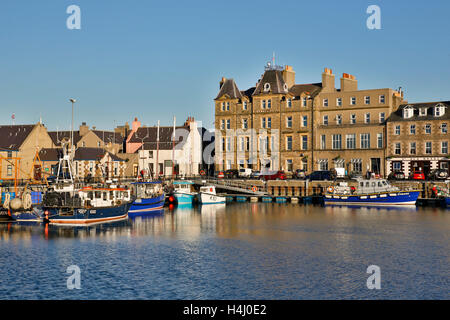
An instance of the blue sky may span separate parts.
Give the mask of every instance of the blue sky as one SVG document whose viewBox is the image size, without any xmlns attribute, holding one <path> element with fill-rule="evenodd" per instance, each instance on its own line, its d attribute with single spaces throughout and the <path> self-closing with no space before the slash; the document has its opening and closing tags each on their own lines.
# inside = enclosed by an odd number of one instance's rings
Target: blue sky
<svg viewBox="0 0 450 320">
<path fill-rule="evenodd" d="M 450 34 L 448 24 L 449 0 L 412 1 L 371 1 L 357 0 L 335 1 L 233 1 L 185 1 L 49 0 L 45 1 L 1 0 L 0 5 L 0 124 L 10 124 L 12 112 L 16 114 L 16 123 L 35 123 L 41 116 L 48 129 L 70 128 L 71 108 L 68 97 L 76 97 L 75 126 L 84 121 L 101 129 L 108 129 L 138 117 L 144 124 L 153 125 L 160 119 L 162 124 L 170 125 L 174 114 L 180 124 L 189 115 L 203 121 L 204 126 L 211 127 L 214 117 L 214 100 L 222 76 L 235 79 L 240 89 L 244 90 L 254 85 L 274 51 L 278 64 L 294 66 L 297 83 L 320 82 L 324 66 L 332 68 L 338 79 L 343 72 L 356 75 L 361 89 L 403 87 L 409 102 L 450 100 Z M 373 3 L 381 8 L 381 30 L 369 30 L 366 26 L 366 8 Z M 66 29 L 66 8 L 73 4 L 81 7 L 81 30 Z"/>
</svg>

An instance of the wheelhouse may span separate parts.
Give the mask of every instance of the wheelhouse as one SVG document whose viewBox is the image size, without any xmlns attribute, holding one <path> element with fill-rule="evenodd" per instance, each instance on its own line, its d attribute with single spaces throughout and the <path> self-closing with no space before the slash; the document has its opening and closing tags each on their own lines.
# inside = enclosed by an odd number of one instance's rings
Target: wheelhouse
<svg viewBox="0 0 450 320">
<path fill-rule="evenodd" d="M 131 194 L 129 189 L 119 188 L 95 188 L 87 187 L 79 190 L 79 195 L 82 202 L 83 206 L 90 207 L 109 207 L 117 205 L 131 200 Z"/>
<path fill-rule="evenodd" d="M 151 182 L 136 182 L 132 184 L 132 191 L 134 195 L 138 198 L 151 198 L 159 196 L 163 194 L 163 189 L 162 182 L 160 181 L 155 181 Z"/>
</svg>

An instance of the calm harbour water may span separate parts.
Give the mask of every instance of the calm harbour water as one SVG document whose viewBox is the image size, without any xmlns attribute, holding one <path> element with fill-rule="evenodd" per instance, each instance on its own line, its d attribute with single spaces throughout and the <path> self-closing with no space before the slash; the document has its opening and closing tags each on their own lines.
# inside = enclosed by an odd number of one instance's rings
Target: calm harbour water
<svg viewBox="0 0 450 320">
<path fill-rule="evenodd" d="M 43 224 L 0 224 L 0 299 L 450 299 L 450 210 L 434 208 L 390 209 L 305 206 L 292 204 L 233 203 L 226 205 L 167 210 L 162 214 L 88 227 L 67 227 L 49 226 L 47 232 Z M 369 290 L 365 284 L 369 276 L 366 272 L 368 265 L 378 265 L 381 269 L 381 290 Z M 67 290 L 66 282 L 70 274 L 65 272 L 69 265 L 78 265 L 81 270 L 81 289 Z"/>
</svg>

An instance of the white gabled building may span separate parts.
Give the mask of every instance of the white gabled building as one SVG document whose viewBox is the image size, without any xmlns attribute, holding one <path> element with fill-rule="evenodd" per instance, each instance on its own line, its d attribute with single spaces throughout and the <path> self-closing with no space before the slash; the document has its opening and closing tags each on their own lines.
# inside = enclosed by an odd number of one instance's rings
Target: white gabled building
<svg viewBox="0 0 450 320">
<path fill-rule="evenodd" d="M 203 157 L 204 144 L 203 137 L 204 128 L 200 127 L 194 118 L 189 117 L 183 125 L 175 127 L 175 144 L 173 141 L 173 126 L 159 126 L 159 144 L 157 140 L 158 134 L 158 126 L 143 127 L 136 118 L 132 125 L 132 130 L 129 135 L 126 142 L 126 149 L 127 153 L 138 153 L 139 156 L 136 162 L 132 164 L 134 166 L 133 175 L 136 176 L 143 170 L 146 177 L 157 177 L 158 170 L 160 176 L 172 176 L 172 167 L 176 175 L 185 176 L 199 175 L 201 170 L 204 168 Z M 174 164 L 171 163 L 174 159 Z"/>
</svg>

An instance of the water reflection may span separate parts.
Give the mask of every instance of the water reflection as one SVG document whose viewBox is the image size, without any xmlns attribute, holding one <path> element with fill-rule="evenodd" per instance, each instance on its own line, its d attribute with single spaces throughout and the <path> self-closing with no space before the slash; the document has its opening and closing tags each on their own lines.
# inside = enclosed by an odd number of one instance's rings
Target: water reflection
<svg viewBox="0 0 450 320">
<path fill-rule="evenodd" d="M 184 207 L 111 223 L 81 227 L 56 226 L 25 222 L 0 224 L 0 264 L 4 272 L 0 287 L 0 299 L 41 299 L 45 298 L 72 299 L 319 299 L 427 298 L 449 298 L 447 280 L 450 245 L 450 211 L 437 208 L 420 208 L 411 210 L 383 208 L 324 207 L 309 205 L 265 203 L 231 203 L 222 205 Z M 66 267 L 72 264 L 80 264 L 84 275 L 83 289 L 73 292 L 66 289 Z M 381 265 L 385 289 L 373 291 L 366 288 L 366 268 L 372 264 Z"/>
<path fill-rule="evenodd" d="M 444 215 L 448 218 L 445 209 L 435 208 L 397 207 L 399 208 L 385 207 L 307 206 L 271 203 L 267 204 L 257 203 L 231 203 L 227 204 L 215 204 L 199 206 L 187 205 L 176 207 L 172 210 L 166 209 L 149 214 L 134 217 L 127 220 L 95 225 L 74 227 L 70 226 L 48 225 L 37 222 L 12 222 L 0 224 L 0 241 L 29 240 L 34 237 L 42 237 L 48 240 L 52 240 L 60 238 L 77 238 L 81 239 L 100 238 L 108 240 L 116 240 L 122 237 L 130 238 L 151 236 L 156 237 L 160 236 L 188 240 L 195 240 L 205 235 L 226 238 L 230 238 L 249 235 L 271 237 L 281 237 L 300 236 L 296 231 L 304 229 L 303 225 L 314 223 L 326 224 L 331 227 L 348 228 L 356 225 L 365 226 L 371 223 L 381 224 L 388 223 L 393 220 L 414 221 L 430 215 L 436 218 Z M 344 239 L 347 244 L 354 240 L 341 233 L 336 241 L 337 244 L 343 244 Z"/>
</svg>

